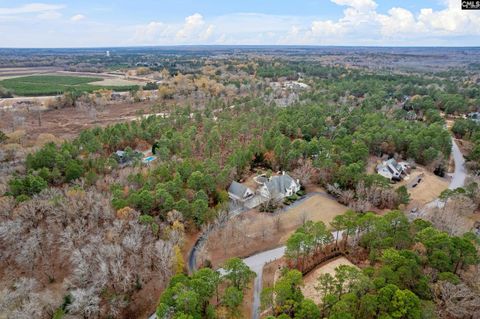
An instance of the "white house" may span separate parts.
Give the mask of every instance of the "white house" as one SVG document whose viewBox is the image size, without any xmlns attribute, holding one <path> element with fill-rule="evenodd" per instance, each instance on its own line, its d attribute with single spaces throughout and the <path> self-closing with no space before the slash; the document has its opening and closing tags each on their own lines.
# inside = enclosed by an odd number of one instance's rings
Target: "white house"
<svg viewBox="0 0 480 319">
<path fill-rule="evenodd" d="M 284 87 L 289 89 L 298 90 L 305 90 L 310 88 L 310 86 L 304 83 L 296 81 L 288 81 L 284 83 Z"/>
<path fill-rule="evenodd" d="M 284 172 L 282 172 L 282 175 L 274 176 L 269 179 L 260 187 L 259 192 L 263 197 L 270 198 L 281 198 L 291 196 L 299 191 L 301 187 L 299 181 L 294 179 L 290 176 Z"/>
<path fill-rule="evenodd" d="M 229 197 L 231 200 L 239 202 L 244 202 L 254 196 L 254 192 L 249 188 L 242 184 L 235 181 L 233 181 L 229 187 L 228 191 Z"/>
<path fill-rule="evenodd" d="M 385 161 L 377 166 L 377 173 L 384 177 L 394 181 L 400 181 L 407 172 L 409 166 L 407 162 L 402 162 L 398 163 L 394 158 Z"/>
</svg>

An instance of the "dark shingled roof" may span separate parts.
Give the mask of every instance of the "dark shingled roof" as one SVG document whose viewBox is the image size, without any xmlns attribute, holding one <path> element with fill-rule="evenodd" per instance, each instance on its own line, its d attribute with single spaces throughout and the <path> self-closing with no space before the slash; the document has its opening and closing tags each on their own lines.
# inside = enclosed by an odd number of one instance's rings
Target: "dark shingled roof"
<svg viewBox="0 0 480 319">
<path fill-rule="evenodd" d="M 235 181 L 233 181 L 230 186 L 228 190 L 228 192 L 240 198 L 243 198 L 247 190 L 247 187 L 244 185 Z"/>
<path fill-rule="evenodd" d="M 288 174 L 284 174 L 286 175 L 274 176 L 265 184 L 267 188 L 271 194 L 280 193 L 286 193 L 287 188 L 293 183 L 291 182 L 295 182 L 292 177 L 291 178 Z"/>
</svg>

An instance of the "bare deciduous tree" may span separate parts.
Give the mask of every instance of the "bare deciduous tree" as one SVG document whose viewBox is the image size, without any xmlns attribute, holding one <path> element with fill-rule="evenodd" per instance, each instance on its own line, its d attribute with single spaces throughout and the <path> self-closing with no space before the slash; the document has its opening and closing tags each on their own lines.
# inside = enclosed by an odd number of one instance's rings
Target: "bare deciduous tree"
<svg viewBox="0 0 480 319">
<path fill-rule="evenodd" d="M 69 308 L 69 312 L 88 318 L 116 316 L 129 304 L 121 300 L 107 299 L 101 292 L 107 290 L 119 296 L 130 295 L 136 288 L 149 282 L 154 278 L 160 278 L 159 285 L 173 276 L 174 247 L 184 236 L 176 233 L 183 230 L 177 227 L 169 233 L 175 236 L 159 239 L 148 224 L 138 222 L 139 212 L 132 211 L 130 218 L 120 219 L 110 207 L 110 198 L 103 193 L 95 190 L 84 191 L 67 189 L 47 189 L 34 198 L 15 209 L 15 215 L 11 212 L 0 215 L 0 265 L 7 277 L 15 278 L 21 272 L 39 284 L 38 294 L 48 296 L 49 289 L 45 284 L 62 277 L 64 287 L 69 287 L 73 300 Z M 33 313 L 27 318 L 45 318 L 50 301 L 39 298 L 29 297 L 32 302 L 36 302 L 35 308 L 38 313 Z M 23 312 L 25 302 L 17 301 L 12 307 L 12 311 Z M 13 209 L 6 201 L 1 207 Z M 61 298 L 56 300 L 58 307 L 62 302 Z M 26 286 L 26 281 L 21 285 Z"/>
</svg>

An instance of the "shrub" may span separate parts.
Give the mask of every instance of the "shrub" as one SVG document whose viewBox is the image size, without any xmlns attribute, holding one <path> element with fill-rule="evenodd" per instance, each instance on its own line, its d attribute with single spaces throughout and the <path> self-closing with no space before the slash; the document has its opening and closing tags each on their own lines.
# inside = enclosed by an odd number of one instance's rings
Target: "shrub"
<svg viewBox="0 0 480 319">
<path fill-rule="evenodd" d="M 6 134 L 2 131 L 0 129 L 0 144 L 3 144 L 8 138 Z"/>
<path fill-rule="evenodd" d="M 68 182 L 72 181 L 79 178 L 83 175 L 84 171 L 83 167 L 76 161 L 72 160 L 70 160 L 67 164 L 65 171 L 65 180 Z"/>
<path fill-rule="evenodd" d="M 443 272 L 438 275 L 438 280 L 441 281 L 447 281 L 455 285 L 460 283 L 460 280 L 458 276 L 450 272 Z"/>
<path fill-rule="evenodd" d="M 10 194 L 16 197 L 21 195 L 25 195 L 32 196 L 40 192 L 48 186 L 47 182 L 41 177 L 30 174 L 23 178 L 15 178 L 9 181 Z"/>
<path fill-rule="evenodd" d="M 155 82 L 149 82 L 142 88 L 145 90 L 154 90 L 158 89 L 158 84 Z"/>
<path fill-rule="evenodd" d="M 13 97 L 13 95 L 10 91 L 5 88 L 1 86 L 0 87 L 0 98 L 9 98 Z"/>
</svg>

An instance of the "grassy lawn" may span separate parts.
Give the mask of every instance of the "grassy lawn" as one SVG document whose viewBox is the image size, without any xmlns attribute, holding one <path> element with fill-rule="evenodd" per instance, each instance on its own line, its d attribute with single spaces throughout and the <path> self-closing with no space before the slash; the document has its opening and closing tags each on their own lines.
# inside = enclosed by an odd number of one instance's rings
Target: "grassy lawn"
<svg viewBox="0 0 480 319">
<path fill-rule="evenodd" d="M 70 89 L 85 92 L 91 92 L 102 89 L 108 89 L 116 91 L 127 91 L 136 87 L 137 86 L 102 86 L 88 84 L 93 82 L 102 81 L 102 78 L 69 76 L 45 75 L 35 75 L 33 76 L 28 76 L 8 79 L 0 81 L 0 85 L 10 91 L 19 96 L 41 96 L 61 94 Z"/>
<path fill-rule="evenodd" d="M 280 214 L 261 213 L 256 210 L 251 210 L 241 214 L 229 220 L 223 228 L 216 229 L 210 233 L 206 246 L 206 250 L 208 254 L 207 258 L 216 266 L 221 265 L 226 259 L 236 256 L 242 257 L 249 256 L 255 253 L 284 245 L 287 240 L 294 231 L 303 224 L 304 220 L 322 221 L 328 226 L 335 216 L 345 213 L 348 207 L 340 204 L 333 199 L 319 194 L 315 194 Z"/>
</svg>

